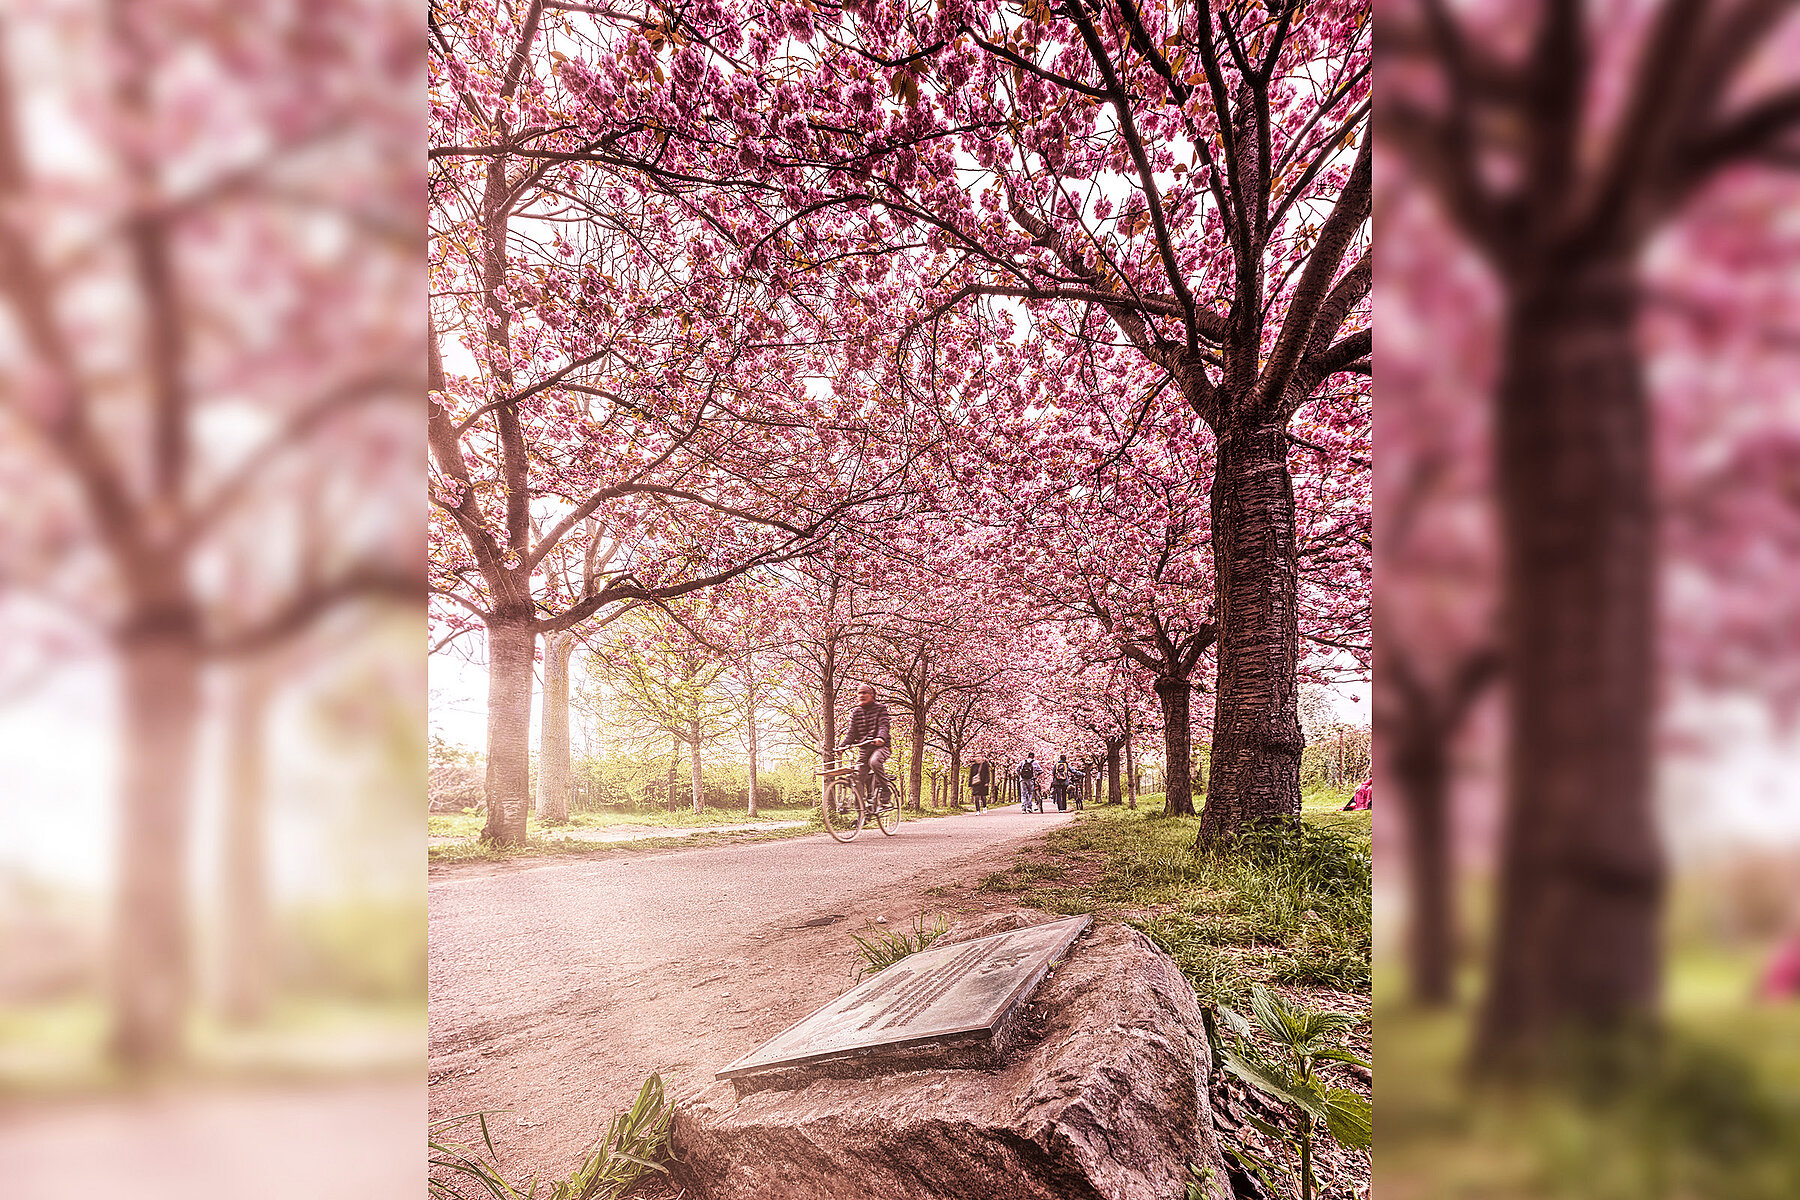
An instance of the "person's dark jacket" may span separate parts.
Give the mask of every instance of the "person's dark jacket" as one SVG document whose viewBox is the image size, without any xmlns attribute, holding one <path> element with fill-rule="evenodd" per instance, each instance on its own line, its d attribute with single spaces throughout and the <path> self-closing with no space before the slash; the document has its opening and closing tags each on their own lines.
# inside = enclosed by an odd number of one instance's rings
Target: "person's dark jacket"
<svg viewBox="0 0 1800 1200">
<path fill-rule="evenodd" d="M 889 731 L 889 712 L 885 705 L 878 702 L 872 702 L 866 705 L 859 705 L 852 710 L 850 724 L 844 740 L 845 745 L 855 745 L 870 738 L 880 738 L 884 747 L 891 746 L 891 739 Z"/>
<path fill-rule="evenodd" d="M 985 761 L 970 763 L 968 781 L 971 788 L 992 788 L 992 764 Z"/>
</svg>

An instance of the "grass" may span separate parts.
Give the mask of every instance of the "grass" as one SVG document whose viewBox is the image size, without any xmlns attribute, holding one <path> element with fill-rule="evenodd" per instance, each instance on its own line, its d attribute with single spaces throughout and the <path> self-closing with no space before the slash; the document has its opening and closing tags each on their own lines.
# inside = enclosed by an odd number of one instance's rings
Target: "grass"
<svg viewBox="0 0 1800 1200">
<path fill-rule="evenodd" d="M 567 826 L 554 826 L 550 829 L 589 827 L 647 826 L 671 829 L 671 835 L 616 842 L 589 841 L 581 838 L 551 836 L 533 813 L 528 819 L 526 843 L 515 847 L 496 847 L 476 840 L 484 819 L 479 812 L 452 815 L 449 819 L 463 824 L 432 825 L 433 836 L 454 836 L 463 840 L 428 847 L 429 863 L 492 861 L 551 856 L 589 857 L 649 851 L 683 846 L 733 844 L 805 836 L 822 830 L 817 808 L 762 809 L 756 821 L 804 821 L 803 826 L 763 830 L 705 829 L 705 825 L 725 826 L 749 823 L 742 815 L 709 810 L 718 820 L 689 822 L 674 819 L 693 815 L 690 809 L 675 813 L 619 814 L 581 814 Z M 700 827 L 702 832 L 682 835 L 673 830 Z M 659 822 L 635 819 L 640 815 L 647 818 L 660 816 L 672 819 Z M 445 814 L 432 814 L 433 823 L 445 819 Z M 452 832 L 436 833 L 441 828 Z"/>
<path fill-rule="evenodd" d="M 428 833 L 434 837 L 452 837 L 460 840 L 428 847 L 429 863 L 450 863 L 555 856 L 587 857 L 682 847 L 778 840 L 809 835 L 823 830 L 816 807 L 761 808 L 755 822 L 802 821 L 804 826 L 767 830 L 708 830 L 706 826 L 728 826 L 752 823 L 743 812 L 709 809 L 696 816 L 691 809 L 576 813 L 566 825 L 545 826 L 534 813 L 528 815 L 526 843 L 515 847 L 496 847 L 476 841 L 485 818 L 479 809 L 456 814 L 429 814 Z M 679 829 L 700 828 L 703 832 L 608 843 L 552 834 L 556 831 L 583 828 L 613 828 L 636 827 Z M 954 816 L 971 810 L 957 806 L 935 809 L 903 809 L 902 836 L 907 821 Z"/>
<path fill-rule="evenodd" d="M 663 1161 L 670 1155 L 669 1132 L 675 1106 L 667 1101 L 661 1076 L 654 1073 L 645 1080 L 632 1106 L 613 1120 L 600 1144 L 568 1178 L 552 1184 L 546 1200 L 616 1200 L 650 1172 L 668 1173 Z M 433 1200 L 527 1200 L 538 1195 L 536 1178 L 521 1186 L 506 1180 L 486 1122 L 491 1110 L 433 1122 L 428 1132 L 429 1193 Z M 450 1131 L 474 1121 L 482 1136 L 479 1147 L 449 1140 Z"/>
<path fill-rule="evenodd" d="M 663 809 L 637 810 L 620 809 L 574 813 L 567 822 L 546 826 L 534 812 L 528 815 L 527 838 L 542 837 L 552 830 L 635 828 L 688 828 L 743 824 L 768 821 L 806 820 L 814 808 L 808 807 L 761 808 L 754 819 L 743 811 L 708 808 L 696 813 L 688 805 L 671 812 Z M 458 814 L 428 814 L 428 835 L 435 837 L 473 838 L 478 836 L 486 815 L 479 809 L 469 809 Z"/>
<path fill-rule="evenodd" d="M 908 956 L 923 950 L 945 934 L 948 928 L 946 919 L 940 915 L 932 927 L 926 928 L 924 914 L 919 914 L 914 920 L 912 932 L 870 928 L 862 934 L 853 934 L 852 938 L 857 946 L 857 963 L 853 968 L 853 977 L 859 981 L 867 975 L 879 972 Z"/>
<path fill-rule="evenodd" d="M 1710 1005 L 1692 1013 L 1674 1007 L 1657 1057 L 1625 1075 L 1615 1069 L 1566 1089 L 1475 1092 L 1464 1085 L 1461 1067 L 1473 1011 L 1469 1006 L 1427 1013 L 1384 998 L 1376 1007 L 1383 1062 L 1382 1154 L 1378 1160 L 1377 1194 L 1401 1200 L 1591 1200 L 1773 1200 L 1800 1195 L 1800 1006 L 1749 1006 L 1740 998 L 1729 1021 Z"/>
<path fill-rule="evenodd" d="M 1163 816 L 1159 798 L 1140 797 L 1139 811 L 1109 805 L 1084 812 L 1072 824 L 1048 832 L 1040 849 L 1026 849 L 1008 869 L 984 877 L 977 890 L 1015 896 L 1021 903 L 1055 913 L 1127 920 L 1172 956 L 1204 1002 L 1242 1005 L 1256 982 L 1366 993 L 1370 986 L 1370 814 L 1341 812 L 1321 802 L 1304 815 L 1297 833 L 1246 841 L 1244 853 L 1197 854 L 1192 850 L 1199 819 Z"/>
<path fill-rule="evenodd" d="M 168 1070 L 169 1079 L 191 1081 L 296 1081 L 356 1077 L 373 1073 L 416 1072 L 426 1017 L 424 1000 L 377 1002 L 299 994 L 275 999 L 264 1021 L 243 1027 L 226 1024 L 204 1009 L 195 1010 L 186 1024 L 184 1061 Z M 0 1005 L 0 1097 L 92 1094 L 105 1092 L 131 1082 L 106 1056 L 108 1013 L 99 995 L 79 994 L 48 1003 Z"/>
</svg>

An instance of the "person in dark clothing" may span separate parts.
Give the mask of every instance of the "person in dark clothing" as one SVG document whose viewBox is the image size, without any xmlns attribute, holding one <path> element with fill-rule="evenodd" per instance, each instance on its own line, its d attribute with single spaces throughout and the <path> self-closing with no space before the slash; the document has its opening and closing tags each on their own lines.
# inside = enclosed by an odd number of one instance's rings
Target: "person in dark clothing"
<svg viewBox="0 0 1800 1200">
<path fill-rule="evenodd" d="M 1052 773 L 1052 798 L 1058 811 L 1066 811 L 1071 774 L 1071 769 L 1065 754 L 1060 755 Z"/>
<path fill-rule="evenodd" d="M 969 784 L 976 811 L 982 811 L 985 807 L 987 794 L 992 784 L 992 764 L 983 757 L 972 762 L 969 769 Z"/>
<path fill-rule="evenodd" d="M 1028 751 L 1025 759 L 1016 770 L 1020 783 L 1021 807 L 1023 812 L 1033 812 L 1034 789 L 1036 768 L 1034 760 L 1034 752 Z M 1037 810 L 1041 811 L 1041 803 Z"/>
<path fill-rule="evenodd" d="M 885 706 L 876 702 L 873 686 L 865 683 L 858 690 L 859 706 L 853 710 L 848 730 L 840 750 L 854 746 L 858 749 L 857 779 L 865 794 L 871 796 L 874 777 L 890 756 L 889 712 Z"/>
</svg>

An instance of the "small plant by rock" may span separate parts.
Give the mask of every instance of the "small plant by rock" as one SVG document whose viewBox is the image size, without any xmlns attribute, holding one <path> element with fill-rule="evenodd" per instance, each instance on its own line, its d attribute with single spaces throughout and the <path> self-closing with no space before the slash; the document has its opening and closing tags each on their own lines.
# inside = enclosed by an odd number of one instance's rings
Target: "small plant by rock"
<svg viewBox="0 0 1800 1200">
<path fill-rule="evenodd" d="M 1321 1125 L 1341 1144 L 1351 1149 L 1368 1150 L 1372 1144 L 1372 1106 L 1370 1100 L 1353 1089 L 1329 1086 L 1318 1076 L 1317 1065 L 1326 1061 L 1339 1061 L 1370 1070 L 1372 1065 L 1344 1045 L 1343 1036 L 1355 1025 L 1355 1019 L 1347 1014 L 1293 1007 L 1259 984 L 1253 989 L 1251 1006 L 1255 1024 L 1234 1010 L 1221 1005 L 1217 1011 L 1236 1036 L 1233 1042 L 1214 1041 L 1217 1064 L 1283 1108 L 1288 1118 L 1285 1123 L 1273 1123 L 1246 1112 L 1246 1119 L 1257 1131 L 1292 1148 L 1299 1158 L 1300 1200 L 1311 1200 L 1317 1188 L 1313 1168 L 1313 1137 Z M 1225 1146 L 1226 1152 L 1269 1183 L 1273 1165 L 1244 1147 Z M 1258 1025 L 1275 1046 L 1274 1053 L 1266 1052 L 1255 1038 Z"/>
</svg>

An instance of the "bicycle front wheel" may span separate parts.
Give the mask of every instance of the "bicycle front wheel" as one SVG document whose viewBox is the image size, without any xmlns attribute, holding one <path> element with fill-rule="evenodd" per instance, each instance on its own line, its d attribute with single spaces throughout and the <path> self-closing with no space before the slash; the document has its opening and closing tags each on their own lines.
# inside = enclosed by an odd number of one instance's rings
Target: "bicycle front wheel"
<svg viewBox="0 0 1800 1200">
<path fill-rule="evenodd" d="M 863 826 L 864 816 L 862 805 L 852 786 L 846 783 L 834 781 L 827 785 L 822 802 L 822 817 L 827 832 L 835 839 L 841 842 L 847 842 L 855 838 Z"/>
<path fill-rule="evenodd" d="M 891 786 L 881 785 L 877 792 L 875 817 L 878 825 L 884 835 L 892 836 L 896 831 L 901 818 L 901 810 L 899 797 Z"/>
</svg>

